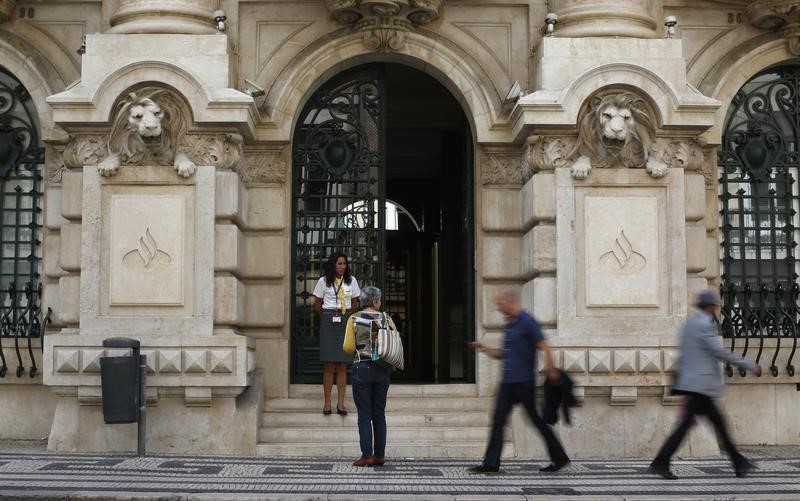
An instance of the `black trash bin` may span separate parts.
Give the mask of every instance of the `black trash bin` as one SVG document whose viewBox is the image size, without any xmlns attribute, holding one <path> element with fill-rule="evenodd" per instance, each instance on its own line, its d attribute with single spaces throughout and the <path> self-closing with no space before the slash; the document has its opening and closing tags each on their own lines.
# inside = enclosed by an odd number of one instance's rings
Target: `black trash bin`
<svg viewBox="0 0 800 501">
<path fill-rule="evenodd" d="M 134 339 L 120 337 L 103 340 L 103 347 L 113 348 L 132 349 L 131 356 L 100 357 L 102 396 L 102 400 L 104 419 L 106 424 L 125 423 L 132 423 L 137 422 L 139 409 L 139 360 L 140 342 Z"/>
</svg>

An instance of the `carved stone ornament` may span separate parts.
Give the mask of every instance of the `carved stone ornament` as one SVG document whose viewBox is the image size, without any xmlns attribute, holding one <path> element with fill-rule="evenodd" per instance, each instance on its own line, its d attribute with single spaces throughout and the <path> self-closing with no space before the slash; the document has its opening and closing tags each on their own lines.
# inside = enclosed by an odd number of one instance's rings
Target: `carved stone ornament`
<svg viewBox="0 0 800 501">
<path fill-rule="evenodd" d="M 664 176 L 669 166 L 653 152 L 655 137 L 655 126 L 644 100 L 628 92 L 609 94 L 592 98 L 579 123 L 578 141 L 568 157 L 578 156 L 571 168 L 571 174 L 576 179 L 585 179 L 592 168 L 644 168 L 652 177 L 657 178 Z"/>
<path fill-rule="evenodd" d="M 170 90 L 154 87 L 145 87 L 136 92 L 132 92 L 119 101 L 115 107 L 111 131 L 107 140 L 108 156 L 98 164 L 98 171 L 105 176 L 114 175 L 122 165 L 172 165 L 181 177 L 191 177 L 196 170 L 196 165 L 189 157 L 181 145 L 188 129 L 188 113 L 180 97 Z"/>
<path fill-rule="evenodd" d="M 484 147 L 480 155 L 481 175 L 481 183 L 484 185 L 523 185 L 530 179 L 534 172 L 532 167 L 520 150 L 516 149 L 512 149 L 488 148 Z"/>
<path fill-rule="evenodd" d="M 576 138 L 570 137 L 560 137 L 556 136 L 552 137 L 532 136 L 528 141 L 527 149 L 525 154 L 524 161 L 527 165 L 525 168 L 534 172 L 542 170 L 552 170 L 556 168 L 567 167 L 572 159 L 570 155 L 575 146 Z"/>
<path fill-rule="evenodd" d="M 105 137 L 97 135 L 72 135 L 65 148 L 62 156 L 64 165 L 68 168 L 75 169 L 79 169 L 86 165 L 97 165 L 108 156 L 107 146 L 107 142 Z"/>
<path fill-rule="evenodd" d="M 443 0 L 325 0 L 332 18 L 340 24 L 351 26 L 363 33 L 364 42 L 368 49 L 379 51 L 401 50 L 404 46 L 406 41 L 406 33 L 416 26 L 428 24 L 439 18 L 439 10 Z"/>
<path fill-rule="evenodd" d="M 209 165 L 221 169 L 236 169 L 239 165 L 242 153 L 243 138 L 238 134 L 229 133 L 218 135 L 186 135 L 181 144 L 189 158 L 196 165 Z"/>
<path fill-rule="evenodd" d="M 754 0 L 747 5 L 746 13 L 755 27 L 767 30 L 779 30 L 780 34 L 787 39 L 787 47 L 793 55 L 800 55 L 800 0 Z"/>
<path fill-rule="evenodd" d="M 246 151 L 244 160 L 235 169 L 238 173 L 242 182 L 249 184 L 254 183 L 284 183 L 286 179 L 287 166 L 286 153 L 285 148 L 276 148 L 278 149 L 254 150 L 250 150 Z"/>
<path fill-rule="evenodd" d="M 17 0 L 0 0 L 0 22 L 8 21 L 12 19 L 16 10 L 17 4 Z"/>
</svg>

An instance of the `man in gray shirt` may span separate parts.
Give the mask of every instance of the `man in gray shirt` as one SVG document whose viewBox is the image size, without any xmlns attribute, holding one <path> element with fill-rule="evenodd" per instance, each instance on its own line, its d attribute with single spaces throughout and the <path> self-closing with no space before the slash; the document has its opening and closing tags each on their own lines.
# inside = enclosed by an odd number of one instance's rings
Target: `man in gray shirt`
<svg viewBox="0 0 800 501">
<path fill-rule="evenodd" d="M 720 303 L 717 295 L 712 289 L 705 289 L 698 294 L 696 306 L 701 311 L 686 322 L 682 332 L 676 380 L 673 389 L 674 393 L 686 395 L 685 411 L 681 418 L 678 426 L 664 444 L 651 464 L 648 471 L 670 480 L 678 478 L 670 470 L 670 459 L 682 442 L 696 415 L 705 415 L 709 418 L 733 463 L 736 475 L 742 477 L 755 466 L 737 451 L 729 436 L 724 419 L 712 399 L 722 395 L 724 387 L 721 361 L 725 361 L 748 370 L 757 376 L 762 375 L 760 367 L 724 348 L 718 336 L 717 326 L 714 317 L 718 312 Z"/>
</svg>

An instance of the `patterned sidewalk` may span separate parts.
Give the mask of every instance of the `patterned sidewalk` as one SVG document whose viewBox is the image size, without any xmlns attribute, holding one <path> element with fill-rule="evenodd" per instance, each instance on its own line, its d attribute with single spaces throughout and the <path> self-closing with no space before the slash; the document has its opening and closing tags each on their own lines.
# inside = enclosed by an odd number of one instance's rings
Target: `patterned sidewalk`
<svg viewBox="0 0 800 501">
<path fill-rule="evenodd" d="M 84 499 L 237 500 L 248 499 L 271 500 L 428 499 L 432 500 L 615 499 L 719 499 L 800 500 L 800 448 L 785 451 L 777 457 L 761 450 L 747 452 L 760 468 L 745 479 L 736 479 L 728 462 L 721 458 L 674 461 L 673 469 L 680 479 L 676 481 L 667 481 L 645 473 L 648 460 L 578 460 L 557 474 L 542 474 L 537 471 L 544 461 L 506 461 L 497 475 L 471 475 L 465 470 L 478 461 L 452 460 L 394 460 L 379 468 L 355 468 L 346 460 L 318 459 L 275 459 L 251 457 L 154 455 L 140 458 L 131 455 L 49 453 L 32 448 L 4 447 L 0 443 L 0 499 Z"/>
</svg>

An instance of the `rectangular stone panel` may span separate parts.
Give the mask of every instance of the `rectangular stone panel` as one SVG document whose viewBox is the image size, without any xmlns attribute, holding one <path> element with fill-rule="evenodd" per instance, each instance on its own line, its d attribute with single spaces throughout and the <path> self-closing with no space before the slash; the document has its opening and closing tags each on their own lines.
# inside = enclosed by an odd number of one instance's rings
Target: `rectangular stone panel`
<svg viewBox="0 0 800 501">
<path fill-rule="evenodd" d="M 587 307 L 625 307 L 632 306 L 645 307 L 658 306 L 660 300 L 659 295 L 660 270 L 659 255 L 660 225 L 658 214 L 658 199 L 654 196 L 641 197 L 627 196 L 587 196 L 584 201 L 584 215 L 586 234 L 584 262 Z"/>
<path fill-rule="evenodd" d="M 185 300 L 184 293 L 184 246 L 186 218 L 186 204 L 185 195 L 112 194 L 110 201 L 110 288 L 110 306 L 135 305 L 183 305 Z"/>
</svg>

